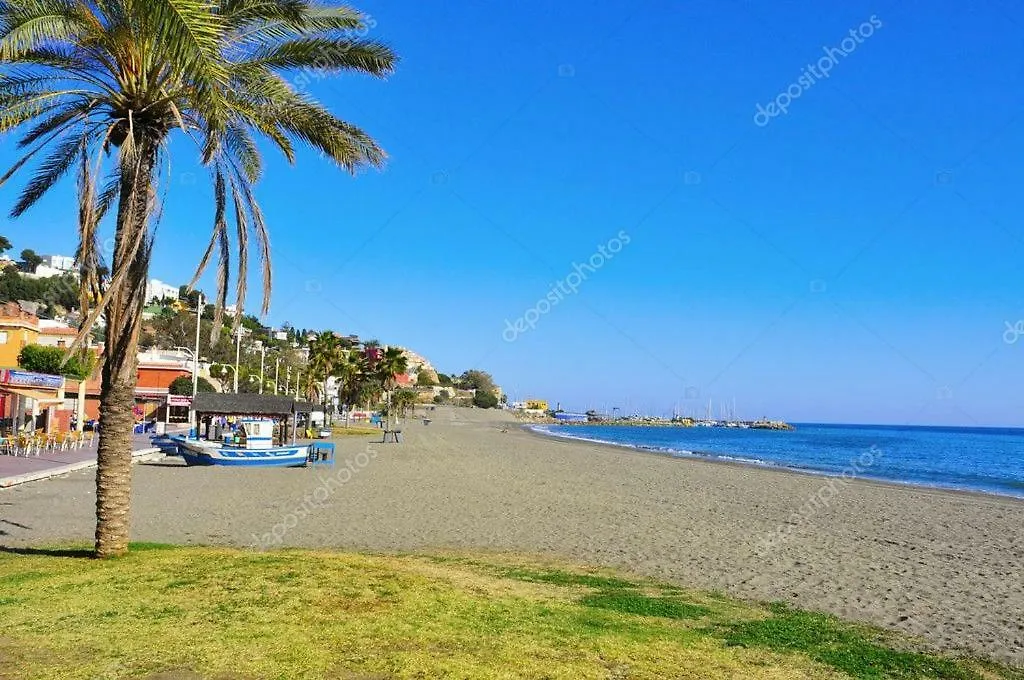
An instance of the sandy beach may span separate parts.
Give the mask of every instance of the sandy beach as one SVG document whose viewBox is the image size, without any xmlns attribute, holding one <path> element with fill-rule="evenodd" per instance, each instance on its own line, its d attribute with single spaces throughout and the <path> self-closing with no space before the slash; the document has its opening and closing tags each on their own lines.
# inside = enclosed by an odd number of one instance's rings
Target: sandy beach
<svg viewBox="0 0 1024 680">
<path fill-rule="evenodd" d="M 313 469 L 247 470 L 184 467 L 174 458 L 135 466 L 132 540 L 265 547 L 285 546 L 326 547 L 377 551 L 486 550 L 531 553 L 609 567 L 748 598 L 778 600 L 914 634 L 941 648 L 965 649 L 1024 666 L 1024 502 L 1008 498 L 914 488 L 854 480 L 840 486 L 808 516 L 794 525 L 793 514 L 821 492 L 828 478 L 773 470 L 666 457 L 593 444 L 548 438 L 522 430 L 504 413 L 462 409 L 437 409 L 429 426 L 409 419 L 402 444 L 381 444 L 366 437 L 338 438 L 338 465 Z M 93 529 L 93 471 L 87 470 L 0 491 L 0 545 L 21 546 L 90 540 Z"/>
</svg>

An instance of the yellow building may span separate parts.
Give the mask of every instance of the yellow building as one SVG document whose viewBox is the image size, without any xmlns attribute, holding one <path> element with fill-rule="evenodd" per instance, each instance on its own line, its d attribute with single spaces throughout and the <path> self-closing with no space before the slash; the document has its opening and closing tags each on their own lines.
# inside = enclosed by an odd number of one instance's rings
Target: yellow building
<svg viewBox="0 0 1024 680">
<path fill-rule="evenodd" d="M 24 311 L 15 301 L 0 305 L 0 368 L 14 368 L 18 366 L 18 355 L 26 345 L 37 343 L 39 336 L 39 320 L 35 315 Z"/>
<path fill-rule="evenodd" d="M 545 411 L 549 410 L 549 406 L 547 400 L 531 399 L 527 399 L 524 404 L 526 410 L 540 410 Z"/>
</svg>

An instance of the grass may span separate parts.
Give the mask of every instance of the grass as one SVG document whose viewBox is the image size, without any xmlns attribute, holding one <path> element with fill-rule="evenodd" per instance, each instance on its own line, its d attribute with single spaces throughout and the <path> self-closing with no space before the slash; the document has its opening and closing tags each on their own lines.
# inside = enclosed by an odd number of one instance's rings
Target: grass
<svg viewBox="0 0 1024 680">
<path fill-rule="evenodd" d="M 757 605 L 661 584 L 501 556 L 369 555 L 291 550 L 260 553 L 226 549 L 137 544 L 127 557 L 106 561 L 85 560 L 76 550 L 29 550 L 0 553 L 0 678 L 138 678 L 190 680 L 201 678 L 334 678 L 346 680 L 396 678 L 749 678 L 753 679 L 842 678 L 1024 679 L 1023 673 L 978 660 L 925 653 L 908 640 L 825 616 L 774 605 Z"/>
<path fill-rule="evenodd" d="M 351 426 L 347 427 L 341 426 L 334 426 L 332 429 L 332 437 L 347 436 L 365 436 L 369 435 L 382 436 L 382 430 L 376 427 L 360 426 Z"/>
</svg>

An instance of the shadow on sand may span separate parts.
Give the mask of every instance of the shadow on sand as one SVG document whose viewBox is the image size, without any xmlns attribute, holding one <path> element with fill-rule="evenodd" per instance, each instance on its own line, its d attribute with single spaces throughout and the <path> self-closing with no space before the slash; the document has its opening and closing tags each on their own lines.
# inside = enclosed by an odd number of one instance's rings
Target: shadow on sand
<svg viewBox="0 0 1024 680">
<path fill-rule="evenodd" d="M 93 558 L 95 553 L 91 550 L 82 548 L 40 548 L 0 546 L 0 554 L 9 554 L 39 556 L 78 558 Z"/>
</svg>

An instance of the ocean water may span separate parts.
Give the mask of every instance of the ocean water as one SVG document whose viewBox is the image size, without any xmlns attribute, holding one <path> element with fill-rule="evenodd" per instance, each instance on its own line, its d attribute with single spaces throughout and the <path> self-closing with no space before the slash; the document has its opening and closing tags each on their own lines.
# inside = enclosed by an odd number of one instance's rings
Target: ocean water
<svg viewBox="0 0 1024 680">
<path fill-rule="evenodd" d="M 698 456 L 833 475 L 845 474 L 865 478 L 931 487 L 977 491 L 1024 498 L 1024 429 L 814 424 L 797 424 L 794 431 L 691 427 L 599 426 L 537 426 L 532 429 L 551 435 L 613 444 L 676 456 Z"/>
</svg>

